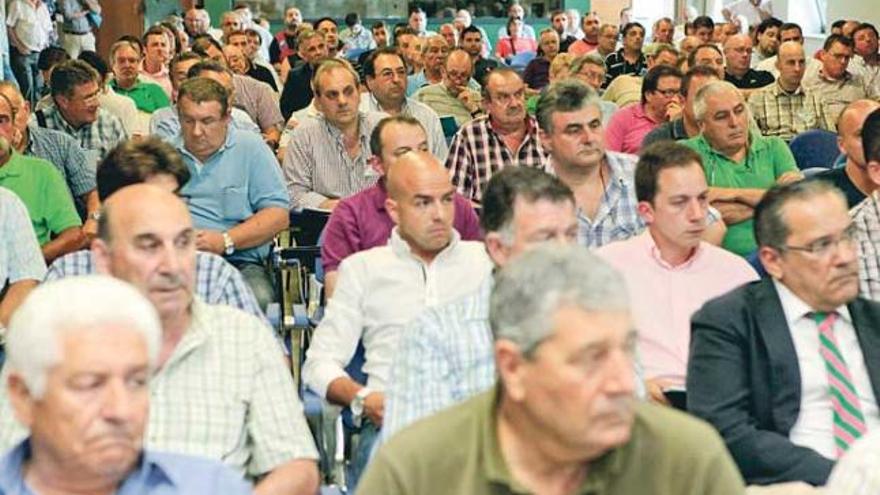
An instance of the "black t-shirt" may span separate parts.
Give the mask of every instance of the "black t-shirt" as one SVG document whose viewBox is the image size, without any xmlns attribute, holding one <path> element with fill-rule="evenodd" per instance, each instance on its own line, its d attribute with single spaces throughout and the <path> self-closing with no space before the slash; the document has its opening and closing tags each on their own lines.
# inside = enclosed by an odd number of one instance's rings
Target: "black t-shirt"
<svg viewBox="0 0 880 495">
<path fill-rule="evenodd" d="M 826 180 L 832 183 L 842 191 L 846 197 L 849 208 L 852 208 L 862 202 L 867 196 L 860 191 L 850 179 L 846 172 L 845 168 L 841 167 L 818 173 L 813 178 L 820 180 Z"/>
<path fill-rule="evenodd" d="M 772 83 L 776 80 L 771 73 L 767 71 L 749 69 L 742 78 L 737 78 L 728 73 L 725 73 L 725 81 L 732 83 L 735 86 L 740 89 L 754 89 L 763 87 Z"/>
</svg>

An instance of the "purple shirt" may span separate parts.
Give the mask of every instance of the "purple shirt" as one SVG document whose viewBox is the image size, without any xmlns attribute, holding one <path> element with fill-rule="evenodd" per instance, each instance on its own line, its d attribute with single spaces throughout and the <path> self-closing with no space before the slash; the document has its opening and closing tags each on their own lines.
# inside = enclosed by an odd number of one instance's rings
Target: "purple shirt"
<svg viewBox="0 0 880 495">
<path fill-rule="evenodd" d="M 642 104 L 633 104 L 624 107 L 615 112 L 608 123 L 605 133 L 606 149 L 608 150 L 632 154 L 638 154 L 645 136 L 662 123 L 653 121 L 646 113 Z"/>
<path fill-rule="evenodd" d="M 325 272 L 336 271 L 342 260 L 351 254 L 379 246 L 386 245 L 394 225 L 385 207 L 387 192 L 384 186 L 384 181 L 380 180 L 377 184 L 340 201 L 331 215 L 322 235 L 321 261 Z M 455 214 L 453 226 L 459 233 L 462 240 L 481 240 L 482 236 L 478 218 L 470 202 L 456 191 L 454 198 Z"/>
</svg>

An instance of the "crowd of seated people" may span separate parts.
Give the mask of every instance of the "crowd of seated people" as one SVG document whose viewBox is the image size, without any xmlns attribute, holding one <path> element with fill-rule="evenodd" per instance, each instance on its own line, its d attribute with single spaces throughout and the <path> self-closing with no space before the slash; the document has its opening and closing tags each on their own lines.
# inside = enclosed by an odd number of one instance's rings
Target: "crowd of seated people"
<svg viewBox="0 0 880 495">
<path fill-rule="evenodd" d="M 847 495 L 880 493 L 880 45 L 876 26 L 853 18 L 835 21 L 816 52 L 806 49 L 803 29 L 762 0 L 738 0 L 717 19 L 697 13 L 636 23 L 627 8 L 615 19 L 573 9 L 549 12 L 541 29 L 518 0 L 502 7 L 497 38 L 469 10 L 454 11 L 432 31 L 425 11 L 416 6 L 401 23 L 365 21 L 359 13 L 310 20 L 290 4 L 277 34 L 244 3 L 237 3 L 214 24 L 206 10 L 192 5 L 135 35 L 110 40 L 108 54 L 94 51 L 102 7 L 97 0 L 9 0 L 4 11 L 9 49 L 0 96 L 0 494 L 101 493 L 142 494 L 201 493 L 312 494 L 334 482 L 357 494 L 524 493 Z M 324 286 L 322 316 L 313 320 L 300 356 L 286 346 L 268 309 L 291 302 L 273 254 L 306 209 L 326 217 L 317 243 Z M 319 395 L 325 411 L 345 410 L 347 446 L 344 475 L 327 464 L 326 438 L 307 421 L 304 394 Z"/>
</svg>

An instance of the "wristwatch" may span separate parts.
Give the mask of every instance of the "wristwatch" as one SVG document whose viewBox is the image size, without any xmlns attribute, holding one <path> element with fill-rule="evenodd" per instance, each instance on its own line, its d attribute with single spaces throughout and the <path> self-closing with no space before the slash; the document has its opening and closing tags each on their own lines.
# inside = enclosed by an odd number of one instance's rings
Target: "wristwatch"
<svg viewBox="0 0 880 495">
<path fill-rule="evenodd" d="M 222 233 L 224 248 L 224 254 L 228 256 L 234 253 L 235 249 L 235 245 L 233 240 L 227 231 L 222 232 Z"/>
<path fill-rule="evenodd" d="M 356 426 L 360 426 L 364 408 L 364 402 L 367 396 L 373 392 L 372 390 L 367 387 L 362 387 L 356 394 L 350 404 L 350 408 L 352 415 L 352 421 Z"/>
<path fill-rule="evenodd" d="M 94 211 L 88 214 L 90 220 L 99 221 L 101 217 L 101 212 L 99 211 Z"/>
</svg>

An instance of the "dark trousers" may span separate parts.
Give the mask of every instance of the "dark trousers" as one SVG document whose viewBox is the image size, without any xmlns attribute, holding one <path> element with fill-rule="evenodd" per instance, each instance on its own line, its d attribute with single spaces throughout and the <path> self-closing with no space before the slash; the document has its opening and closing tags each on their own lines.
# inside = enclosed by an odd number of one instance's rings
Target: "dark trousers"
<svg viewBox="0 0 880 495">
<path fill-rule="evenodd" d="M 10 47 L 11 63 L 12 70 L 24 98 L 31 103 L 32 109 L 40 97 L 43 84 L 42 77 L 37 66 L 38 54 L 36 51 L 26 55 L 21 54 L 15 47 Z"/>
</svg>

